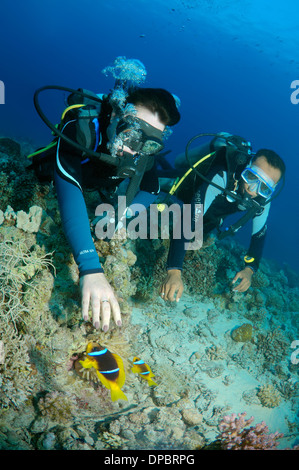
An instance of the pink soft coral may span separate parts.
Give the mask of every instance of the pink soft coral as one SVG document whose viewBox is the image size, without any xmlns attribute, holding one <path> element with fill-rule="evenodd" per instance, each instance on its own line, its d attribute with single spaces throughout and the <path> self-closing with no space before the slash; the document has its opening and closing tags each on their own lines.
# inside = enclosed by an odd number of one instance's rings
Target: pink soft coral
<svg viewBox="0 0 299 470">
<path fill-rule="evenodd" d="M 271 450 L 275 449 L 279 443 L 278 440 L 284 435 L 278 432 L 268 434 L 269 430 L 268 426 L 263 421 L 256 425 L 248 428 L 254 419 L 253 417 L 245 420 L 246 412 L 237 415 L 234 413 L 231 415 L 226 416 L 220 421 L 219 426 L 220 434 L 218 437 L 221 442 L 221 447 L 226 450 Z"/>
</svg>

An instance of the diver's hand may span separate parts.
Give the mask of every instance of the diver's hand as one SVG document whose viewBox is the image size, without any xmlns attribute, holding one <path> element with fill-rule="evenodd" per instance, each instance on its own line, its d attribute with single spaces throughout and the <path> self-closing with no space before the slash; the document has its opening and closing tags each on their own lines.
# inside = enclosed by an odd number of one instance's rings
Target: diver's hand
<svg viewBox="0 0 299 470">
<path fill-rule="evenodd" d="M 103 273 L 96 273 L 92 274 L 86 274 L 80 278 L 80 285 L 82 302 L 81 302 L 82 314 L 84 321 L 88 321 L 89 317 L 88 310 L 91 303 L 92 319 L 93 325 L 97 330 L 100 326 L 100 320 L 101 318 L 102 329 L 106 332 L 109 327 L 111 311 L 115 322 L 119 326 L 121 326 L 121 314 L 119 305 L 112 288 L 106 279 Z"/>
<path fill-rule="evenodd" d="M 248 266 L 241 271 L 237 273 L 232 282 L 233 284 L 239 279 L 241 279 L 241 281 L 238 285 L 238 286 L 233 289 L 233 291 L 244 292 L 248 290 L 248 289 L 251 285 L 251 280 L 253 273 L 252 268 L 251 270 Z"/>
<path fill-rule="evenodd" d="M 177 269 L 173 269 L 168 271 L 167 276 L 160 289 L 160 296 L 165 300 L 175 301 L 178 302 L 182 295 L 184 288 L 183 283 L 181 277 L 181 271 Z M 174 296 L 176 292 L 176 297 Z"/>
</svg>

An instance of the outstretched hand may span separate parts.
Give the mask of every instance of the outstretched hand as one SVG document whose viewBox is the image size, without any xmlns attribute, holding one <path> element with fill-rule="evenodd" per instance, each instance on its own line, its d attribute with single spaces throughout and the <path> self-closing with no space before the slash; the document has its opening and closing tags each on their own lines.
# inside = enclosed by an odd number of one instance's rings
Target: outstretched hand
<svg viewBox="0 0 299 470">
<path fill-rule="evenodd" d="M 176 269 L 168 270 L 167 276 L 160 289 L 160 296 L 165 300 L 175 301 L 178 302 L 182 295 L 184 288 L 183 283 L 181 277 L 181 271 Z"/>
<path fill-rule="evenodd" d="M 248 266 L 241 271 L 237 273 L 232 282 L 232 284 L 236 284 L 234 283 L 239 279 L 241 279 L 241 281 L 233 290 L 233 291 L 244 292 L 248 290 L 251 285 L 251 280 L 253 273 L 252 268 L 251 270 Z"/>
<path fill-rule="evenodd" d="M 91 304 L 92 316 L 92 321 L 95 328 L 99 329 L 101 320 L 102 329 L 105 333 L 109 328 L 110 318 L 112 313 L 115 323 L 119 326 L 121 326 L 121 313 L 119 304 L 112 288 L 106 279 L 103 273 L 96 273 L 92 274 L 86 274 L 80 278 L 81 302 L 82 314 L 84 321 L 89 321 L 89 307 Z"/>
</svg>

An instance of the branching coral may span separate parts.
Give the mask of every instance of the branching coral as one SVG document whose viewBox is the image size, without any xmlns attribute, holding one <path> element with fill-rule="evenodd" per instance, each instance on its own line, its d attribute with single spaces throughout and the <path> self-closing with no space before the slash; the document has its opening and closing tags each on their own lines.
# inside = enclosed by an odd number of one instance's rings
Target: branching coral
<svg viewBox="0 0 299 470">
<path fill-rule="evenodd" d="M 217 346 L 214 345 L 206 349 L 206 354 L 209 360 L 218 360 L 227 359 L 228 355 L 226 351 L 220 346 L 216 345 Z"/>
<path fill-rule="evenodd" d="M 0 322 L 1 340 L 3 343 L 5 357 L 4 363 L 0 365 L 0 387 L 1 391 L 0 398 L 0 408 L 6 408 L 13 404 L 17 408 L 24 403 L 31 393 L 35 382 L 35 378 L 32 374 L 32 370 L 30 362 L 29 355 L 25 339 L 19 336 L 12 325 L 4 324 L 0 317 Z"/>
<path fill-rule="evenodd" d="M 298 397 L 299 395 L 299 381 L 298 381 L 294 383 L 289 380 L 287 381 L 285 380 L 280 382 L 277 386 L 277 388 L 280 393 L 284 398 L 284 399 L 289 400 L 293 397 Z"/>
<path fill-rule="evenodd" d="M 283 434 L 278 432 L 268 434 L 269 430 L 268 426 L 266 425 L 264 421 L 254 426 L 249 427 L 254 420 L 254 418 L 245 419 L 246 415 L 246 412 L 225 416 L 220 422 L 218 427 L 220 432 L 219 438 L 221 442 L 221 448 L 225 450 L 272 450 L 276 449 L 279 443 L 278 440 L 283 437 Z"/>
<path fill-rule="evenodd" d="M 28 318 L 29 309 L 24 302 L 24 287 L 31 289 L 31 280 L 35 274 L 51 264 L 47 256 L 41 254 L 39 247 L 33 247 L 30 251 L 24 241 L 15 242 L 10 240 L 0 242 L 0 339 L 3 345 L 5 358 L 4 363 L 0 365 L 1 398 L 0 403 L 0 407 L 7 407 L 13 404 L 16 408 L 25 401 L 31 393 L 36 380 L 34 376 L 32 367 L 30 363 L 29 351 L 26 336 L 19 333 L 21 329 L 24 334 L 26 322 L 26 318 Z"/>
<path fill-rule="evenodd" d="M 28 311 L 27 307 L 22 303 L 23 288 L 34 275 L 45 267 L 51 266 L 51 262 L 46 255 L 40 253 L 39 247 L 36 247 L 30 251 L 23 241 L 14 242 L 10 240 L 0 242 L 0 306 L 1 310 L 0 315 L 1 319 L 8 324 L 12 323 L 17 330 L 17 324 L 20 320 L 25 321 L 25 315 Z"/>
<path fill-rule="evenodd" d="M 257 337 L 258 339 L 257 344 L 259 352 L 262 352 L 265 358 L 265 364 L 266 366 L 275 364 L 281 362 L 284 357 L 285 357 L 288 350 L 289 344 L 287 339 L 283 333 L 279 328 L 277 328 L 265 334 L 260 333 Z"/>
</svg>

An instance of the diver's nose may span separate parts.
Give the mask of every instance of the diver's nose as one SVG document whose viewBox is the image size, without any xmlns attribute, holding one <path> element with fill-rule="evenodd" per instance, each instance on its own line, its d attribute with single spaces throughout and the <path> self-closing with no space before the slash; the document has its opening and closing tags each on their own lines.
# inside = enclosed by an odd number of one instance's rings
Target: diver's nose
<svg viewBox="0 0 299 470">
<path fill-rule="evenodd" d="M 258 182 L 255 182 L 249 185 L 248 186 L 248 190 L 253 193 L 256 193 L 258 188 Z"/>
</svg>

